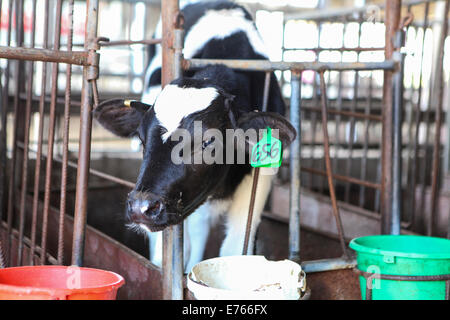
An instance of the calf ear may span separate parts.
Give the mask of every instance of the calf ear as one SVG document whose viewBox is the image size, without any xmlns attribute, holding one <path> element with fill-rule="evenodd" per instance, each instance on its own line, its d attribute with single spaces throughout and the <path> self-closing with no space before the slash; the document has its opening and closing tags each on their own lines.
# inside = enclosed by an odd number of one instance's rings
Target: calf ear
<svg viewBox="0 0 450 320">
<path fill-rule="evenodd" d="M 291 142 L 295 140 L 297 134 L 295 129 L 290 123 L 287 119 L 279 114 L 270 112 L 250 112 L 246 113 L 240 117 L 237 122 L 237 126 L 245 131 L 249 129 L 253 129 L 257 131 L 270 127 L 272 129 L 277 129 L 279 134 L 277 138 L 281 140 L 284 147 L 288 147 Z"/>
<path fill-rule="evenodd" d="M 142 119 L 143 115 L 151 106 L 140 102 L 120 99 L 111 99 L 103 102 L 97 106 L 93 113 L 94 118 L 106 129 L 116 135 L 123 137 L 130 137 L 135 133 Z"/>
</svg>

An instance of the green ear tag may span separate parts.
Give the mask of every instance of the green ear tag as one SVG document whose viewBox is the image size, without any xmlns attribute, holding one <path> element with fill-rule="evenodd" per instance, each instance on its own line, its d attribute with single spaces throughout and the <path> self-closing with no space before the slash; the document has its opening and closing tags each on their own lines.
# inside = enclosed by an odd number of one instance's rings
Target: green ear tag
<svg viewBox="0 0 450 320">
<path fill-rule="evenodd" d="M 271 136 L 271 128 L 267 126 L 267 130 L 260 141 L 252 148 L 251 167 L 272 167 L 276 168 L 281 166 L 282 158 L 282 145 L 281 141 Z"/>
</svg>

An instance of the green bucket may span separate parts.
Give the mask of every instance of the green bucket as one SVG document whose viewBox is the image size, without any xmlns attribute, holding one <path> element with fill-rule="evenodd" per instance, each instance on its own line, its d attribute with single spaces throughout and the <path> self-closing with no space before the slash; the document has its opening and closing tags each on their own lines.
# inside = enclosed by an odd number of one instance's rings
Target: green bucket
<svg viewBox="0 0 450 320">
<path fill-rule="evenodd" d="M 441 276 L 450 274 L 450 240 L 442 238 L 406 235 L 375 235 L 356 238 L 350 242 L 350 247 L 357 252 L 357 266 L 359 270 L 373 275 L 359 276 L 362 298 L 366 301 L 366 276 L 371 288 L 372 300 L 444 300 L 446 296 L 446 280 L 432 281 L 405 281 L 380 279 L 377 275 L 412 276 Z M 449 277 L 438 277 L 447 279 Z"/>
</svg>

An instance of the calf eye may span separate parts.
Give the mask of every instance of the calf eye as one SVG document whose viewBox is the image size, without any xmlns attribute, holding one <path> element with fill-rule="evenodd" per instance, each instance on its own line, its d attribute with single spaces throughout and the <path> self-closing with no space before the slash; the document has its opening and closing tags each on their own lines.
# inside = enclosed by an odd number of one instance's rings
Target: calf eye
<svg viewBox="0 0 450 320">
<path fill-rule="evenodd" d="M 215 137 L 211 137 L 211 139 L 203 141 L 202 146 L 203 151 L 204 149 L 215 141 Z"/>
</svg>

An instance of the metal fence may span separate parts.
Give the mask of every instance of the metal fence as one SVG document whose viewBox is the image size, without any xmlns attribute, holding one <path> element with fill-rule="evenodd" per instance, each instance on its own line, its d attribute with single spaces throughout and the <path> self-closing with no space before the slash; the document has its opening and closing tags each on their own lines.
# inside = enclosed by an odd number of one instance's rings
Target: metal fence
<svg viewBox="0 0 450 320">
<path fill-rule="evenodd" d="M 330 118 L 327 125 L 332 130 L 331 149 L 333 170 L 335 175 L 338 200 L 378 213 L 382 211 L 381 205 L 382 195 L 399 199 L 392 209 L 401 215 L 403 228 L 430 235 L 445 235 L 444 227 L 438 228 L 436 221 L 439 214 L 439 195 L 448 165 L 448 138 L 442 133 L 450 130 L 444 120 L 447 108 L 448 66 L 443 63 L 448 60 L 444 52 L 447 35 L 447 13 L 444 1 L 405 1 L 400 9 L 402 20 L 398 22 L 401 30 L 392 41 L 393 45 L 402 49 L 397 58 L 399 66 L 397 83 L 399 110 L 392 127 L 399 132 L 394 161 L 383 157 L 389 132 L 383 129 L 391 120 L 389 111 L 383 115 L 384 99 L 388 99 L 384 90 L 386 86 L 383 73 L 379 71 L 362 72 L 352 71 L 326 73 L 328 92 Z M 348 10 L 325 10 L 297 15 L 290 15 L 285 18 L 285 32 L 299 32 L 301 27 L 317 34 L 315 46 L 299 46 L 285 42 L 283 46 L 283 59 L 288 60 L 303 57 L 319 62 L 327 60 L 361 62 L 369 60 L 384 60 L 390 53 L 385 51 L 385 32 L 391 7 L 371 6 Z M 302 158 L 306 164 L 302 169 L 302 187 L 321 193 L 328 193 L 325 177 L 324 142 L 322 123 L 318 117 L 318 104 L 321 93 L 318 74 L 308 74 L 308 80 L 302 83 L 308 93 L 304 100 Z M 383 192 L 383 178 L 395 179 L 394 190 Z M 332 45 L 325 46 L 321 37 L 334 36 Z M 395 168 L 395 172 L 382 172 L 382 166 Z M 289 80 L 283 78 L 283 85 L 289 85 Z M 347 42 L 348 35 L 357 40 Z"/>
</svg>

